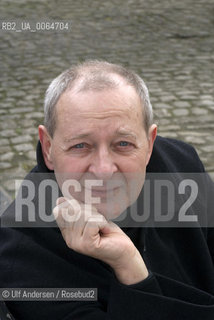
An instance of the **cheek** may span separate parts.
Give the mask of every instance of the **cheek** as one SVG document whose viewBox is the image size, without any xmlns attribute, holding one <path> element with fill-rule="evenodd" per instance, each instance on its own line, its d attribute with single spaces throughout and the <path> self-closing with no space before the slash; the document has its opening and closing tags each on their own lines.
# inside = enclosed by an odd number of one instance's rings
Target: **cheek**
<svg viewBox="0 0 214 320">
<path fill-rule="evenodd" d="M 57 181 L 64 196 L 66 196 L 70 198 L 69 194 L 70 195 L 76 199 L 82 201 L 84 200 L 82 184 L 84 180 L 85 174 L 87 175 L 87 168 L 88 168 L 86 159 L 82 159 L 69 156 L 62 156 L 58 157 L 57 157 L 55 165 L 55 173 Z"/>
<path fill-rule="evenodd" d="M 146 170 L 146 168 L 149 158 L 149 152 L 147 147 L 146 150 L 141 151 L 137 156 L 136 161 L 136 166 L 138 166 L 139 170 L 140 172 L 141 170 L 141 172 Z"/>
<path fill-rule="evenodd" d="M 143 172 L 146 170 L 147 160 L 148 159 L 147 154 L 138 152 L 130 157 L 125 159 L 121 159 L 120 163 L 120 167 L 122 172 L 129 172 L 138 173 Z"/>
<path fill-rule="evenodd" d="M 53 162 L 54 164 L 55 171 L 59 172 L 68 173 L 68 174 L 73 173 L 81 173 L 85 172 L 86 168 L 87 168 L 87 164 L 85 160 L 65 155 L 56 156 L 55 157 Z"/>
</svg>

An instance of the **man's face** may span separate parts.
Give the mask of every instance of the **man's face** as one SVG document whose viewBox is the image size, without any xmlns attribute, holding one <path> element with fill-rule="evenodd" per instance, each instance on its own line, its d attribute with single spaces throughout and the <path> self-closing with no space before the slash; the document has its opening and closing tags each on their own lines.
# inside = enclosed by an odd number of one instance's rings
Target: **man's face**
<svg viewBox="0 0 214 320">
<path fill-rule="evenodd" d="M 50 169 L 55 171 L 56 178 L 61 189 L 64 181 L 67 179 L 75 179 L 80 183 L 81 189 L 75 192 L 75 188 L 70 187 L 69 191 L 72 196 L 82 202 L 86 203 L 89 201 L 85 194 L 90 187 L 86 184 L 86 180 L 95 180 L 95 184 L 101 184 L 92 188 L 92 197 L 99 198 L 99 203 L 94 205 L 98 211 L 109 219 L 115 218 L 138 198 L 144 182 L 146 167 L 151 155 L 153 144 L 156 134 L 156 125 L 151 126 L 148 137 L 143 127 L 143 122 L 142 109 L 139 98 L 134 89 L 130 86 L 123 84 L 115 89 L 107 89 L 99 91 L 86 91 L 78 93 L 70 90 L 63 93 L 58 102 L 56 108 L 56 128 L 52 139 L 45 133 L 49 143 L 45 143 L 42 138 L 43 152 L 45 147 L 46 148 L 45 157 L 46 164 Z M 44 146 L 48 144 L 48 149 Z"/>
</svg>

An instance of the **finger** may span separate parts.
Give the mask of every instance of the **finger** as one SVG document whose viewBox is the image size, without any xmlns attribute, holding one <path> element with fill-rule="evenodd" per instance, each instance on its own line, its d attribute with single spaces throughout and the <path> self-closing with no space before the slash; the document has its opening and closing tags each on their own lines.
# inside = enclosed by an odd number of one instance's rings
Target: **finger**
<svg viewBox="0 0 214 320">
<path fill-rule="evenodd" d="M 57 206 L 67 200 L 66 199 L 65 197 L 59 197 L 58 199 L 57 197 L 56 204 Z"/>
<path fill-rule="evenodd" d="M 57 219 L 58 214 L 68 213 L 68 209 L 71 212 L 72 209 L 75 212 L 80 210 L 80 206 L 79 202 L 75 199 L 69 199 L 62 197 L 60 198 L 58 198 L 56 202 L 57 203 L 56 207 L 53 210 L 54 215 Z"/>
<path fill-rule="evenodd" d="M 68 241 L 70 242 L 72 237 L 72 246 L 77 246 L 77 248 L 80 243 L 78 243 L 82 240 L 82 236 L 84 232 L 85 227 L 88 223 L 90 220 L 90 224 L 91 228 L 97 228 L 96 224 L 97 226 L 98 222 L 102 224 L 105 219 L 102 215 L 99 214 L 95 208 L 90 205 L 82 205 L 81 208 L 81 213 L 77 218 L 77 214 L 75 214 L 76 219 L 75 219 L 73 223 L 69 225 L 69 231 L 67 230 L 63 230 L 64 233 L 63 233 L 67 240 Z"/>
<path fill-rule="evenodd" d="M 108 221 L 108 224 L 104 225 L 102 229 L 100 231 L 103 233 L 101 234 L 117 233 L 124 233 L 120 227 L 118 225 L 111 221 Z"/>
<path fill-rule="evenodd" d="M 61 228 L 62 235 L 65 241 L 68 246 L 69 247 L 77 251 L 79 251 L 79 250 L 81 246 L 81 241 L 82 231 L 84 228 L 87 221 L 84 210 L 84 208 L 81 208 L 81 210 L 77 212 L 73 212 L 72 218 L 72 222 L 70 221 L 64 221 L 64 226 L 65 227 Z M 61 219 L 65 220 L 65 216 L 61 215 Z"/>
<path fill-rule="evenodd" d="M 87 220 L 85 224 L 84 228 L 82 231 L 82 236 L 85 241 L 91 241 L 91 239 L 93 239 L 99 236 L 100 236 L 100 232 L 103 228 L 107 227 L 108 223 L 104 216 L 98 213 L 91 215 Z"/>
<path fill-rule="evenodd" d="M 71 218 L 74 213 L 74 205 L 67 199 L 62 197 L 57 199 L 57 205 L 53 210 L 53 214 L 60 229 L 61 229 L 65 228 L 69 226 L 69 222 L 72 222 Z M 74 204 L 76 205 L 76 201 Z"/>
</svg>

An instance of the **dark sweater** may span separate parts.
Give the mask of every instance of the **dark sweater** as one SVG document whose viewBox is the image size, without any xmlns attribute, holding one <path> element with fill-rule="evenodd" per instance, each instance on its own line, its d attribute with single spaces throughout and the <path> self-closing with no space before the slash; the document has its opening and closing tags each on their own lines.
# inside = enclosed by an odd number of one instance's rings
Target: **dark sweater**
<svg viewBox="0 0 214 320">
<path fill-rule="evenodd" d="M 0 228 L 0 287 L 26 288 L 30 287 L 41 288 L 98 288 L 98 301 L 77 301 L 7 302 L 8 307 L 17 320 L 77 320 L 88 319 L 134 320 L 138 319 L 147 320 L 192 320 L 214 320 L 214 229 L 197 227 L 193 228 L 161 228 L 153 227 L 131 228 L 124 228 L 124 230 L 134 243 L 142 255 L 150 274 L 148 278 L 141 282 L 130 286 L 121 284 L 115 277 L 110 267 L 100 261 L 75 252 L 67 247 L 58 228 Z M 153 153 L 146 172 L 184 172 L 188 173 L 203 172 L 203 167 L 196 153 L 193 148 L 179 141 L 158 137 L 155 143 Z M 206 190 L 205 201 L 213 202 L 214 190 L 213 185 L 208 177 L 204 175 Z M 38 165 L 32 172 L 48 172 L 43 159 L 40 145 L 38 145 L 37 153 Z M 5 215 L 13 214 L 14 207 L 10 206 Z M 213 208 L 210 203 L 209 208 Z"/>
</svg>

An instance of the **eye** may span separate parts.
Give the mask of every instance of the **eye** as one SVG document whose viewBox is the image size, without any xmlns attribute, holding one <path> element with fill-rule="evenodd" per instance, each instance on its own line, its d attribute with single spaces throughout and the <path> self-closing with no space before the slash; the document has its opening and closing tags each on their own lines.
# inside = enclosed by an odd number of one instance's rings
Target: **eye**
<svg viewBox="0 0 214 320">
<path fill-rule="evenodd" d="M 90 151 L 91 149 L 91 145 L 87 143 L 83 142 L 79 143 L 78 143 L 74 145 L 69 148 L 69 151 L 73 153 L 79 154 L 82 153 L 80 154 L 85 154 L 85 153 Z"/>
<path fill-rule="evenodd" d="M 126 141 L 120 141 L 119 144 L 119 146 L 126 147 L 131 145 L 132 144 Z"/>
<path fill-rule="evenodd" d="M 73 146 L 72 145 L 72 149 L 81 149 L 87 146 L 86 145 L 85 143 L 79 143 L 77 144 Z"/>
<path fill-rule="evenodd" d="M 132 150 L 133 150 L 134 146 L 134 144 L 130 142 L 126 141 L 120 141 L 116 143 L 116 149 L 121 152 L 128 152 Z"/>
</svg>

